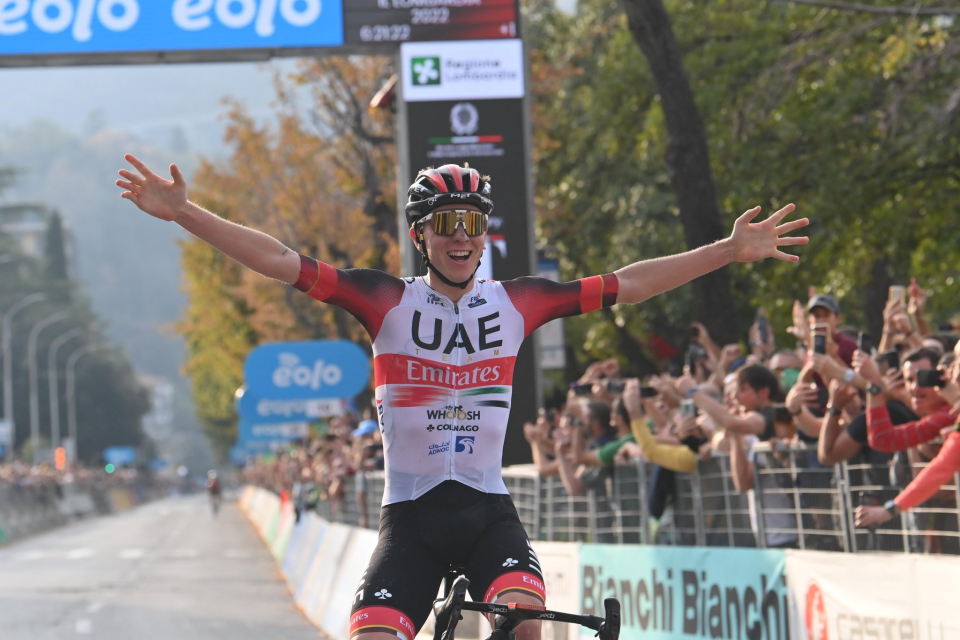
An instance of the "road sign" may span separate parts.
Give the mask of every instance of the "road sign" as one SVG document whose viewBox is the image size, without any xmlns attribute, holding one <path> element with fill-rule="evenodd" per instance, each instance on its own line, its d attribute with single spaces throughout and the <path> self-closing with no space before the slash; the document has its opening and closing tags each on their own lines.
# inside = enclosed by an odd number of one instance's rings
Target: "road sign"
<svg viewBox="0 0 960 640">
<path fill-rule="evenodd" d="M 366 353 L 354 343 L 346 341 L 276 342 L 259 346 L 250 353 L 244 365 L 244 377 L 248 390 L 258 397 L 266 399 L 299 399 L 352 398 L 362 391 L 368 384 L 370 373 L 369 359 Z"/>
<path fill-rule="evenodd" d="M 114 446 L 104 449 L 103 454 L 103 458 L 106 463 L 111 464 L 117 467 L 134 464 L 136 457 L 136 452 L 134 448 L 129 446 Z"/>
<path fill-rule="evenodd" d="M 429 2 L 412 2 L 408 0 L 348 0 L 344 9 L 344 39 L 346 44 L 369 44 L 417 41 L 458 40 L 474 40 L 518 37 L 518 13 L 516 0 L 433 0 Z"/>
</svg>

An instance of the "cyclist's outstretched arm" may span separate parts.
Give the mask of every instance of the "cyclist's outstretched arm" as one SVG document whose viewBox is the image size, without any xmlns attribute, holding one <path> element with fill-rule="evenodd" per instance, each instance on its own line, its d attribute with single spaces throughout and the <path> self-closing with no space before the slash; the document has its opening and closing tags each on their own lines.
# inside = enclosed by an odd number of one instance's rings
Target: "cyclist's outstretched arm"
<svg viewBox="0 0 960 640">
<path fill-rule="evenodd" d="M 301 261 L 298 253 L 288 248 L 276 239 L 266 234 L 223 219 L 188 200 L 186 183 L 182 174 L 175 164 L 170 166 L 172 182 L 153 173 L 148 166 L 132 155 L 128 153 L 125 158 L 138 172 L 123 169 L 118 172 L 124 179 L 115 181 L 117 185 L 125 190 L 120 196 L 132 202 L 143 211 L 158 219 L 175 222 L 192 234 L 238 262 L 262 275 L 291 284 L 295 283 L 299 277 Z"/>
<path fill-rule="evenodd" d="M 638 303 L 681 285 L 733 262 L 751 262 L 771 257 L 790 262 L 798 262 L 799 258 L 781 251 L 780 247 L 808 243 L 807 237 L 783 237 L 784 235 L 807 225 L 809 221 L 805 218 L 793 221 L 777 226 L 784 217 L 794 210 L 794 204 L 789 204 L 758 224 L 750 222 L 760 213 L 760 207 L 753 208 L 739 217 L 729 238 L 681 254 L 634 263 L 615 272 L 619 283 L 617 303 Z"/>
</svg>

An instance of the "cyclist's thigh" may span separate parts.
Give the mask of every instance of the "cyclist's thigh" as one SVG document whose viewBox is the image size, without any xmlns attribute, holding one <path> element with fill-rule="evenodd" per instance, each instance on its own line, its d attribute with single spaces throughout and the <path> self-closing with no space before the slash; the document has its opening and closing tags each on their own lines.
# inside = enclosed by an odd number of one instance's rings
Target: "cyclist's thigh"
<svg viewBox="0 0 960 640">
<path fill-rule="evenodd" d="M 427 619 L 446 569 L 422 542 L 416 512 L 410 502 L 387 505 L 382 511 L 378 543 L 357 588 L 351 615 L 350 638 L 360 637 L 364 640 L 376 640 L 381 637 L 413 639 Z"/>
<path fill-rule="evenodd" d="M 465 568 L 467 577 L 471 580 L 470 591 L 472 599 L 490 602 L 522 602 L 532 604 L 544 604 L 546 595 L 540 564 L 509 495 L 491 494 L 488 519 L 489 525 L 474 546 Z"/>
</svg>

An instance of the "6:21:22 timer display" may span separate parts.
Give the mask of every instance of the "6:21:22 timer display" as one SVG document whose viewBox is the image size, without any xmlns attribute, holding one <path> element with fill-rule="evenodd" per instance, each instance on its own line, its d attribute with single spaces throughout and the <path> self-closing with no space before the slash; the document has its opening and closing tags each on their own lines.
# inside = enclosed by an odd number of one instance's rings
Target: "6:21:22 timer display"
<svg viewBox="0 0 960 640">
<path fill-rule="evenodd" d="M 352 0 L 344 3 L 345 44 L 393 43 L 411 41 L 493 39 L 518 37 L 517 12 L 517 0 Z"/>
</svg>

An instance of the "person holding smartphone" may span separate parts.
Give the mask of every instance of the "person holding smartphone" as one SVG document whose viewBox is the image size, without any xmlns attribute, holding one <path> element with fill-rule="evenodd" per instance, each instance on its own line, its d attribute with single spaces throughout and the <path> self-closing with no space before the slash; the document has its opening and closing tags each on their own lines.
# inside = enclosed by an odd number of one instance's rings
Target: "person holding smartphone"
<svg viewBox="0 0 960 640">
<path fill-rule="evenodd" d="M 939 436 L 942 430 L 955 424 L 960 408 L 960 388 L 953 381 L 942 380 L 943 372 L 935 368 L 939 359 L 936 352 L 921 347 L 907 354 L 902 365 L 903 375 L 910 397 L 913 411 L 921 418 L 894 426 L 884 395 L 884 382 L 874 361 L 868 356 L 860 352 L 855 353 L 855 365 L 860 373 L 871 382 L 867 398 L 867 421 L 868 443 L 874 450 L 888 452 L 903 451 L 927 442 Z"/>
<path fill-rule="evenodd" d="M 897 497 L 880 506 L 861 506 L 856 510 L 855 521 L 858 527 L 876 526 L 927 501 L 937 493 L 942 485 L 948 482 L 960 469 L 960 424 L 956 424 L 956 417 L 960 412 L 960 341 L 954 348 L 955 359 L 947 371 L 942 372 L 938 371 L 940 383 L 936 388 L 941 397 L 950 408 L 954 418 L 954 424 L 943 428 L 938 434 L 946 433 L 943 445 L 939 453 L 910 483 Z M 908 442 L 919 430 L 918 426 L 902 434 L 903 442 Z M 958 523 L 954 518 L 953 527 Z"/>
</svg>

